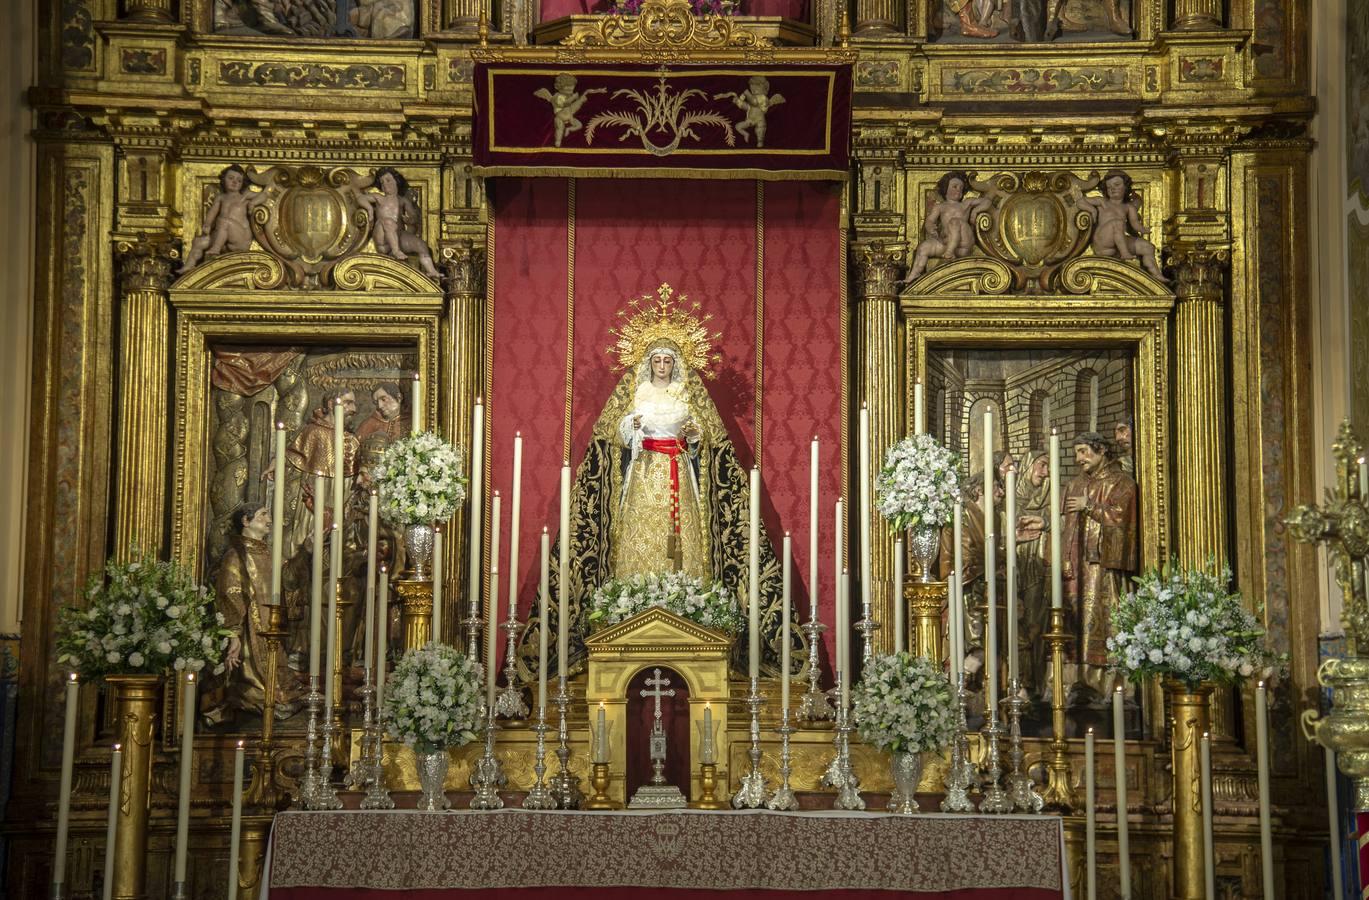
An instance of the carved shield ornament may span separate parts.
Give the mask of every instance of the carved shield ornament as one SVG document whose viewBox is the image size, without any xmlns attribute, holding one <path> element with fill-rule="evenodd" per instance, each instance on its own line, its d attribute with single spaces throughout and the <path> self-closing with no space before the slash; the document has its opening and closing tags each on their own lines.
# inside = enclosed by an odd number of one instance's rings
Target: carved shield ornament
<svg viewBox="0 0 1369 900">
<path fill-rule="evenodd" d="M 371 224 L 368 212 L 355 198 L 353 182 L 358 176 L 348 169 L 324 170 L 313 165 L 298 168 L 274 167 L 261 174 L 274 189 L 274 199 L 255 209 L 253 217 L 253 230 L 258 241 L 285 264 L 291 283 L 301 287 L 320 287 L 330 283 L 333 268 L 343 259 L 357 252 L 367 240 Z"/>
</svg>

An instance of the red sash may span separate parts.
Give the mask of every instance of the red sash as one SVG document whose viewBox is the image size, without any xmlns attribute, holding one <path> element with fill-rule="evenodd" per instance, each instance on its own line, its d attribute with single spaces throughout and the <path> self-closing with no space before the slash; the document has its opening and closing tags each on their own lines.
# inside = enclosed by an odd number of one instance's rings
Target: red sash
<svg viewBox="0 0 1369 900">
<path fill-rule="evenodd" d="M 685 440 L 678 438 L 642 438 L 642 449 L 668 455 L 670 462 L 671 503 L 671 514 L 672 524 L 675 532 L 679 534 L 679 505 L 680 491 L 679 468 L 679 455 L 685 450 Z"/>
</svg>

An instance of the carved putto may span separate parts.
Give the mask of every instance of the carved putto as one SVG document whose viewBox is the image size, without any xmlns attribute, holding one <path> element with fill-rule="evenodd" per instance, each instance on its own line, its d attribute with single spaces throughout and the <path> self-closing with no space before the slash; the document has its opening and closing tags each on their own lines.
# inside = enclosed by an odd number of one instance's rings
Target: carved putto
<svg viewBox="0 0 1369 900">
<path fill-rule="evenodd" d="M 925 238 L 919 243 L 907 281 L 915 281 L 941 265 L 970 256 L 988 257 L 992 264 L 979 266 L 983 289 L 1033 294 L 1055 292 L 1092 293 L 1116 291 L 1154 293 L 1154 283 L 1169 284 L 1158 265 L 1156 247 L 1144 237 L 1149 231 L 1142 222 L 1130 175 L 1113 169 L 1101 178 L 1095 171 L 1086 179 L 1069 172 L 1001 173 L 979 182 L 968 173 L 953 170 L 942 177 L 937 186 L 938 200 L 931 204 L 924 219 Z M 1109 267 L 1098 260 L 1118 261 Z M 1103 196 L 1089 195 L 1097 189 Z"/>
<path fill-rule="evenodd" d="M 199 235 L 194 239 L 181 267 L 177 270 L 177 274 L 183 274 L 195 268 L 205 255 L 216 256 L 224 251 L 237 252 L 251 249 L 252 237 L 249 214 L 269 198 L 267 191 L 251 191 L 246 171 L 239 165 L 233 164 L 222 170 L 219 177 L 220 192 L 206 212 Z"/>
</svg>

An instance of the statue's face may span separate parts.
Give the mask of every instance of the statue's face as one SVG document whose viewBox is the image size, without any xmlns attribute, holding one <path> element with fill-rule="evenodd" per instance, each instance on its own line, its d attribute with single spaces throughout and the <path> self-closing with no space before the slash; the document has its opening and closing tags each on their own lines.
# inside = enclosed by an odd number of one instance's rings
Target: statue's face
<svg viewBox="0 0 1369 900">
<path fill-rule="evenodd" d="M 235 193 L 240 192 L 243 186 L 243 176 L 239 171 L 230 170 L 224 176 L 223 181 L 225 190 L 230 193 Z"/>
<path fill-rule="evenodd" d="M 398 193 L 398 186 L 394 177 L 391 173 L 387 172 L 380 177 L 378 184 L 382 191 L 388 195 L 394 195 Z"/>
<path fill-rule="evenodd" d="M 341 407 L 345 421 L 357 412 L 357 407 L 354 393 L 349 391 L 339 397 L 340 403 L 334 405 Z"/>
<path fill-rule="evenodd" d="M 242 534 L 246 537 L 256 540 L 263 540 L 270 532 L 272 525 L 270 507 L 263 506 L 244 522 Z"/>
<path fill-rule="evenodd" d="M 382 388 L 377 388 L 372 394 L 373 404 L 384 420 L 392 420 L 399 414 L 401 407 L 400 401 Z"/>
<path fill-rule="evenodd" d="M 653 354 L 650 361 L 652 374 L 654 379 L 669 381 L 673 373 L 674 361 L 673 355 L 664 353 Z"/>
<path fill-rule="evenodd" d="M 1034 460 L 1028 474 L 1031 481 L 1034 485 L 1039 485 L 1049 476 L 1049 461 L 1044 455 Z"/>
<path fill-rule="evenodd" d="M 1130 450 L 1132 445 L 1132 437 L 1131 426 L 1120 423 L 1115 426 L 1114 435 L 1116 441 L 1119 446 L 1125 450 Z"/>
<path fill-rule="evenodd" d="M 960 178 L 954 178 L 949 181 L 946 191 L 946 199 L 949 201 L 957 201 L 962 200 L 965 192 L 965 184 Z"/>
<path fill-rule="evenodd" d="M 1126 185 L 1124 179 L 1119 176 L 1114 176 L 1105 182 L 1105 186 L 1108 198 L 1114 201 L 1121 201 L 1125 199 L 1126 191 Z"/>
<path fill-rule="evenodd" d="M 1105 458 L 1103 453 L 1096 451 L 1088 444 L 1078 444 L 1074 447 L 1076 463 L 1085 475 L 1092 475 L 1100 468 Z"/>
</svg>

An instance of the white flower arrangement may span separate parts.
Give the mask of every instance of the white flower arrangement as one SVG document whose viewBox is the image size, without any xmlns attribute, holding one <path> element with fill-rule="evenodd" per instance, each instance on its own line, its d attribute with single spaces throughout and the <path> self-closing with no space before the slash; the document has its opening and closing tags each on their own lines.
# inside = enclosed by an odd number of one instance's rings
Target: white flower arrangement
<svg viewBox="0 0 1369 900">
<path fill-rule="evenodd" d="M 423 432 L 397 439 L 389 445 L 371 473 L 379 491 L 379 512 L 389 522 L 398 526 L 427 524 L 448 519 L 465 498 L 467 477 L 463 474 L 464 460 L 462 452 L 434 433 Z"/>
<path fill-rule="evenodd" d="M 67 607 L 60 610 L 57 633 L 58 661 L 75 667 L 85 677 L 119 674 L 160 674 L 185 671 L 200 672 L 207 668 L 217 674 L 224 670 L 223 660 L 231 632 L 223 627 L 224 617 L 212 609 L 213 593 L 195 581 L 189 572 L 174 562 L 163 561 L 135 550 L 129 562 L 110 560 L 101 574 L 92 577 L 85 590 L 86 608 Z"/>
<path fill-rule="evenodd" d="M 925 658 L 906 652 L 874 656 L 866 666 L 861 681 L 851 690 L 854 720 L 861 736 L 866 742 L 884 751 L 896 753 L 917 753 L 938 751 L 949 745 L 955 735 L 955 711 L 949 682 L 941 669 Z"/>
<path fill-rule="evenodd" d="M 895 533 L 915 527 L 942 527 L 952 520 L 956 501 L 960 496 L 958 455 L 942 446 L 932 437 L 926 433 L 902 439 L 888 450 L 883 468 L 876 478 L 875 485 L 879 512 L 890 522 Z"/>
<path fill-rule="evenodd" d="M 383 719 L 387 732 L 421 753 L 430 753 L 464 745 L 476 738 L 481 696 L 480 668 L 463 653 L 447 645 L 430 643 L 424 647 L 406 653 L 386 680 Z"/>
<path fill-rule="evenodd" d="M 1219 574 L 1208 570 L 1182 571 L 1172 564 L 1167 573 L 1155 568 L 1135 579 L 1136 589 L 1122 598 L 1112 616 L 1112 636 L 1106 641 L 1112 666 L 1133 681 L 1152 676 L 1175 679 L 1195 688 L 1203 682 L 1228 683 L 1256 675 L 1269 678 L 1279 661 L 1264 647 L 1265 631 L 1245 608 L 1239 593 L 1229 591 L 1231 569 L 1223 567 Z"/>
<path fill-rule="evenodd" d="M 621 622 L 651 607 L 661 607 L 705 627 L 731 634 L 737 633 L 742 625 L 741 611 L 736 597 L 725 589 L 721 582 L 706 583 L 700 579 L 678 571 L 658 574 L 637 574 L 625 579 L 613 579 L 603 584 L 593 595 L 588 620 L 594 630 Z"/>
</svg>

